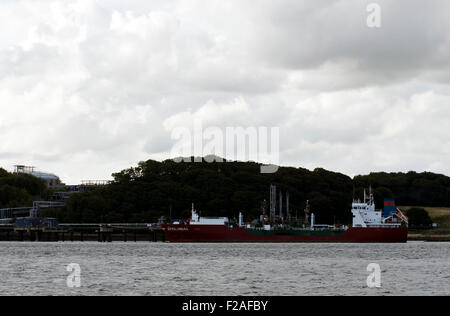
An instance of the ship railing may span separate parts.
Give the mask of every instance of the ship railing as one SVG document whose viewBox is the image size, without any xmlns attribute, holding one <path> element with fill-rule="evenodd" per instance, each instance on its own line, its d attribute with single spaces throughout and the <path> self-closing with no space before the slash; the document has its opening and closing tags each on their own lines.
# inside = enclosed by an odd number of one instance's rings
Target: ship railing
<svg viewBox="0 0 450 316">
<path fill-rule="evenodd" d="M 376 228 L 397 228 L 401 226 L 401 224 L 399 223 L 385 223 L 381 224 L 367 224 L 367 227 Z"/>
<path fill-rule="evenodd" d="M 82 227 L 86 228 L 95 227 L 105 226 L 116 227 L 128 227 L 132 228 L 135 227 L 139 228 L 146 227 L 157 226 L 157 224 L 143 223 L 92 223 L 88 224 L 76 223 L 68 224 L 64 223 L 66 224 L 59 224 L 59 226 L 64 227 Z"/>
<path fill-rule="evenodd" d="M 306 228 L 305 230 L 322 231 L 345 231 L 346 229 L 345 227 L 341 227 L 325 226 L 321 226 L 317 227 L 315 225 L 312 229 L 310 228 Z"/>
<path fill-rule="evenodd" d="M 286 228 L 272 227 L 271 231 L 272 230 L 283 230 L 302 231 L 345 231 L 348 227 L 343 226 L 339 227 L 324 225 L 322 226 L 317 226 L 319 227 L 314 226 L 314 228 L 308 227 L 284 227 Z M 260 227 L 252 227 L 249 229 L 256 230 L 261 230 L 261 231 L 265 230 L 264 228 Z"/>
</svg>

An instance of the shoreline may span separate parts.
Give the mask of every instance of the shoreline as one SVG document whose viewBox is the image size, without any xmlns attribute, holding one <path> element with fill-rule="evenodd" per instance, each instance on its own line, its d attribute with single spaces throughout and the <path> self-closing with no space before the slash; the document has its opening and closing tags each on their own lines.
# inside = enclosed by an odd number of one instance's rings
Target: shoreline
<svg viewBox="0 0 450 316">
<path fill-rule="evenodd" d="M 449 234 L 441 235 L 435 235 L 415 234 L 408 234 L 408 241 L 419 241 L 438 242 L 450 242 L 450 236 Z"/>
<path fill-rule="evenodd" d="M 408 233 L 408 241 L 420 241 L 443 242 L 450 242 L 450 228 L 446 227 L 439 227 L 441 228 L 429 229 L 410 229 Z"/>
</svg>

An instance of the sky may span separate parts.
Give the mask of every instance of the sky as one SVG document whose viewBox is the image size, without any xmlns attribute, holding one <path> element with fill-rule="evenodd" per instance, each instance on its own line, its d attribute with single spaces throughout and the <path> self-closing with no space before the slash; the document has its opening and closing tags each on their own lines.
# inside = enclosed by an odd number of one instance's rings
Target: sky
<svg viewBox="0 0 450 316">
<path fill-rule="evenodd" d="M 378 171 L 429 171 L 450 175 L 450 18 L 450 2 L 446 0 L 398 0 L 394 1 L 334 0 L 178 0 L 127 1 L 85 0 L 72 1 L 0 0 L 0 166 L 9 170 L 16 164 L 30 165 L 59 175 L 64 182 L 74 184 L 87 179 L 110 179 L 112 174 L 148 159 L 161 160 L 171 158 L 171 150 L 176 142 L 171 136 L 174 126 L 191 126 L 194 120 L 201 120 L 204 126 L 278 127 L 280 132 L 279 164 L 311 169 L 321 167 L 353 176 Z M 367 5 L 377 3 L 380 9 L 380 27 L 367 27 Z"/>
</svg>

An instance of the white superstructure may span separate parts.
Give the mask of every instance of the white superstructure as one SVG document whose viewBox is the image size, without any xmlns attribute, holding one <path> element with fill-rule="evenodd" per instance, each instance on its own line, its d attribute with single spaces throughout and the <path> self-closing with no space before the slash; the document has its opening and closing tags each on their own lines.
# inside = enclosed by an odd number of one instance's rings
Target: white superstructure
<svg viewBox="0 0 450 316">
<path fill-rule="evenodd" d="M 196 211 L 193 203 L 192 208 L 192 214 L 190 219 L 189 222 L 190 225 L 227 225 L 229 221 L 230 220 L 226 217 L 201 217 Z"/>
<path fill-rule="evenodd" d="M 373 191 L 372 193 L 371 189 L 368 197 L 365 190 L 364 193 L 364 202 L 356 201 L 352 203 L 353 227 L 360 227 L 383 226 L 400 226 L 402 221 L 407 222 L 407 217 L 402 214 L 400 210 L 397 209 L 397 214 L 394 214 L 401 220 L 398 222 L 392 222 L 393 217 L 383 218 L 383 214 L 381 210 L 376 210 L 375 205 Z"/>
</svg>

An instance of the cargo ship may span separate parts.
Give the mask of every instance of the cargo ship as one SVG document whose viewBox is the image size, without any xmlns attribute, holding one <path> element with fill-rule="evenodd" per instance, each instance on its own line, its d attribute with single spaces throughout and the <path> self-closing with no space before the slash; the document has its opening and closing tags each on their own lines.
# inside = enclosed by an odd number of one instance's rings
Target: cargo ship
<svg viewBox="0 0 450 316">
<path fill-rule="evenodd" d="M 406 243 L 408 233 L 408 219 L 400 210 L 395 207 L 395 201 L 391 199 L 385 200 L 384 210 L 376 210 L 373 192 L 367 195 L 364 191 L 364 201 L 353 200 L 351 211 L 353 218 L 352 227 L 316 224 L 314 214 L 310 212 L 309 202 L 305 209 L 305 220 L 308 225 L 303 224 L 302 227 L 295 227 L 283 220 L 281 215 L 276 218 L 267 218 L 264 213 L 255 224 L 243 224 L 243 214 L 239 212 L 239 222 L 234 224 L 226 217 L 200 217 L 193 204 L 191 218 L 184 222 L 177 222 L 162 225 L 166 238 L 170 242 L 184 242 L 189 243 L 194 242 L 213 243 L 226 242 L 237 243 L 241 242 L 252 243 L 299 243 L 303 242 L 308 243 L 318 242 L 327 243 Z"/>
</svg>

